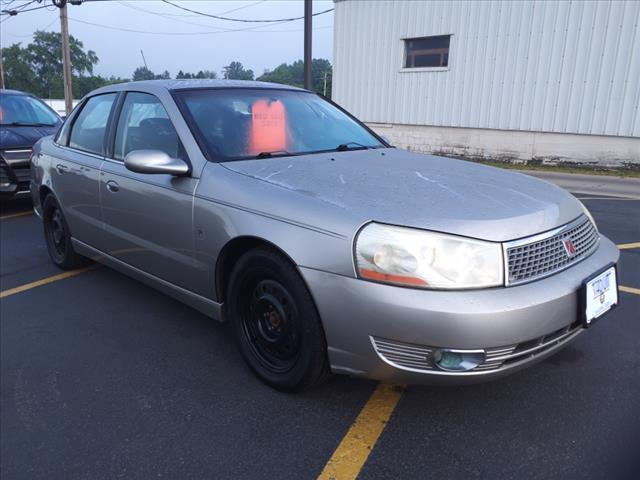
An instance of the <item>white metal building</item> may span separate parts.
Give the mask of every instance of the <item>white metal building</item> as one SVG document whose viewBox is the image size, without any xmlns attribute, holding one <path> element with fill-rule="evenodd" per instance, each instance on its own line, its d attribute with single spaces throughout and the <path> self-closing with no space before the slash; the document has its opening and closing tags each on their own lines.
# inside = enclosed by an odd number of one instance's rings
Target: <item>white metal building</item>
<svg viewBox="0 0 640 480">
<path fill-rule="evenodd" d="M 629 164 L 640 165 L 640 1 L 431 1 L 335 0 L 333 99 L 399 146 L 418 151 L 497 159 L 515 159 L 548 162 L 566 161 L 614 165 Z"/>
</svg>

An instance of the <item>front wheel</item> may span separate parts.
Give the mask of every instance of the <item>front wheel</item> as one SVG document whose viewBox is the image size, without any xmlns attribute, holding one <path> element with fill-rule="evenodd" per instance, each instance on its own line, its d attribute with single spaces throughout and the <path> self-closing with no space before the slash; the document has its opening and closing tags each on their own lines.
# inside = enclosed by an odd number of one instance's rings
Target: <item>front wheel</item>
<svg viewBox="0 0 640 480">
<path fill-rule="evenodd" d="M 89 259 L 78 254 L 74 250 L 71 241 L 71 236 L 67 224 L 60 206 L 54 196 L 50 194 L 45 199 L 43 203 L 43 222 L 45 239 L 50 257 L 55 265 L 64 270 L 71 270 L 80 267 L 89 263 Z"/>
<path fill-rule="evenodd" d="M 262 381 L 279 390 L 288 392 L 299 391 L 319 383 L 327 377 L 329 371 L 326 342 L 320 320 L 311 296 L 298 272 L 288 259 L 274 249 L 258 248 L 243 255 L 236 264 L 231 274 L 228 299 L 228 311 L 242 355 L 252 370 Z"/>
</svg>

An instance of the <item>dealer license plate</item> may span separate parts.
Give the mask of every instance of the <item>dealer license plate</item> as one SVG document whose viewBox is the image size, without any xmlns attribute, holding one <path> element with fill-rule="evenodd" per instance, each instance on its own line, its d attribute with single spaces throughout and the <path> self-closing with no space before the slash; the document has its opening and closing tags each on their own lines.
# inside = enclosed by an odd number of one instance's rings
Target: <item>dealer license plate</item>
<svg viewBox="0 0 640 480">
<path fill-rule="evenodd" d="M 594 321 L 603 315 L 618 303 L 618 293 L 616 273 L 616 269 L 612 266 L 586 282 L 583 288 L 585 288 L 584 297 L 584 320 L 585 326 L 588 326 Z"/>
</svg>

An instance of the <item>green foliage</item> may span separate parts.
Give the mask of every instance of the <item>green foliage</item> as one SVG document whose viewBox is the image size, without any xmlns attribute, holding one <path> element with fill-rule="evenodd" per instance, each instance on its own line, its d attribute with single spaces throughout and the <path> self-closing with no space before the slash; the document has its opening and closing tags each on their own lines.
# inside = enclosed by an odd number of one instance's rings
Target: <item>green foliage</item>
<svg viewBox="0 0 640 480">
<path fill-rule="evenodd" d="M 61 37 L 59 33 L 52 32 L 36 31 L 30 44 L 24 47 L 17 43 L 2 49 L 2 58 L 5 71 L 5 83 L 7 88 L 26 91 L 43 98 L 64 98 Z M 70 35 L 70 49 L 72 68 L 72 80 L 74 97 L 81 97 L 92 90 L 99 87 L 125 80 L 117 78 L 106 79 L 100 76 L 93 75 L 94 66 L 98 63 L 98 58 L 95 52 L 91 50 L 85 51 L 82 42 Z"/>
<path fill-rule="evenodd" d="M 136 68 L 132 75 L 132 81 L 152 80 L 156 78 L 156 75 L 149 69 L 145 65 L 140 67 Z"/>
<path fill-rule="evenodd" d="M 7 48 L 2 48 L 2 59 L 5 77 L 5 81 L 7 88 L 9 88 L 36 93 L 36 76 L 30 65 L 27 49 L 21 48 L 20 44 L 16 43 Z"/>
<path fill-rule="evenodd" d="M 171 76 L 168 70 L 166 70 L 160 74 L 156 74 L 145 66 L 137 67 L 133 73 L 132 78 L 133 81 L 151 80 L 162 79 L 171 79 Z"/>
<path fill-rule="evenodd" d="M 256 79 L 262 81 L 285 84 L 299 87 L 303 87 L 304 83 L 304 63 L 301 59 L 290 64 L 283 63 L 277 67 L 272 71 L 265 71 L 265 73 Z M 330 98 L 331 94 L 332 67 L 330 62 L 325 59 L 312 59 L 312 90 L 325 95 Z"/>
<path fill-rule="evenodd" d="M 1 50 L 7 88 L 26 91 L 43 98 L 64 98 L 61 38 L 60 33 L 35 31 L 32 42 L 23 48 L 19 42 Z M 85 51 L 83 43 L 70 35 L 70 48 L 72 67 L 74 98 L 80 98 L 95 89 L 106 85 L 128 81 L 127 79 L 113 77 L 107 78 L 93 74 L 94 66 L 99 62 L 95 52 L 91 50 Z M 257 80 L 284 84 L 302 87 L 304 83 L 303 61 L 299 60 L 289 64 L 283 63 L 271 71 L 266 71 Z M 327 59 L 313 59 L 312 68 L 312 89 L 331 98 L 332 65 Z M 223 78 L 227 79 L 254 80 L 254 72 L 250 69 L 245 69 L 241 62 L 234 61 L 224 67 Z M 132 74 L 133 80 L 171 79 L 171 74 L 166 70 L 160 74 L 156 74 L 145 66 L 140 66 Z M 210 70 L 201 70 L 196 73 L 186 73 L 180 70 L 176 76 L 177 79 L 214 79 L 218 77 L 217 72 Z"/>
<path fill-rule="evenodd" d="M 200 70 L 197 74 L 189 73 L 184 73 L 181 69 L 176 76 L 176 79 L 216 79 L 218 74 L 214 71 L 208 70 L 203 70 L 205 71 Z"/>
<path fill-rule="evenodd" d="M 224 79 L 247 80 L 254 80 L 254 74 L 253 70 L 247 69 L 243 67 L 242 63 L 234 61 L 229 64 L 229 65 L 224 67 Z"/>
</svg>

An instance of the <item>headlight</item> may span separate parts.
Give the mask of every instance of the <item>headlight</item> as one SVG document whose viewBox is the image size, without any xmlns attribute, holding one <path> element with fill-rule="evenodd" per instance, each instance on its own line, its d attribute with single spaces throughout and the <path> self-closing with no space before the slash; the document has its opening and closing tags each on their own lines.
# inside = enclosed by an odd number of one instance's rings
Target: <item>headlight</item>
<svg viewBox="0 0 640 480">
<path fill-rule="evenodd" d="M 598 231 L 597 225 L 592 215 L 585 205 L 580 200 L 580 203 L 582 207 L 584 213 L 589 219 L 597 231 Z"/>
<path fill-rule="evenodd" d="M 423 288 L 438 289 L 458 289 L 481 288 L 503 285 L 503 257 L 501 244 L 408 228 L 369 223 L 358 234 L 355 247 L 356 267 L 361 278 L 378 282 Z"/>
</svg>

